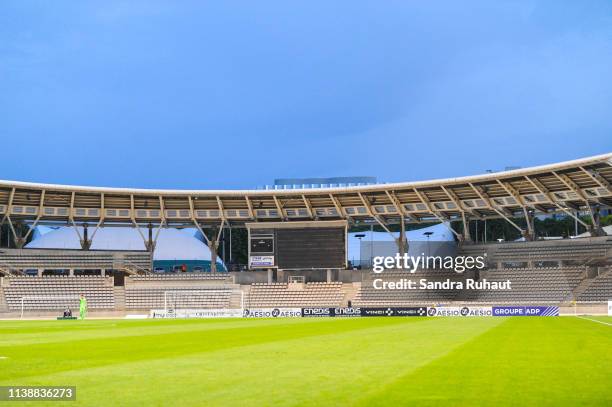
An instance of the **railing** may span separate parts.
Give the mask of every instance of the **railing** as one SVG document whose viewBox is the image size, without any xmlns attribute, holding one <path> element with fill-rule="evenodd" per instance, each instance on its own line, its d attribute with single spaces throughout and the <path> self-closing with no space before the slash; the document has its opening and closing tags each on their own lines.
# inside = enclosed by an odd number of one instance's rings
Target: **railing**
<svg viewBox="0 0 612 407">
<path fill-rule="evenodd" d="M 113 265 L 114 268 L 128 272 L 128 274 L 148 274 L 149 270 L 143 268 L 127 259 L 122 259 L 122 260 L 115 263 Z"/>
</svg>

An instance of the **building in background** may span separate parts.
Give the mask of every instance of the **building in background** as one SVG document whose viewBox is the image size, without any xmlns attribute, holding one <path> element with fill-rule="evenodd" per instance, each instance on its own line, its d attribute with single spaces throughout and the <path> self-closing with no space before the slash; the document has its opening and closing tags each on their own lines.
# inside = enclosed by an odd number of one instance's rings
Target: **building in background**
<svg viewBox="0 0 612 407">
<path fill-rule="evenodd" d="M 257 189 L 272 190 L 301 189 L 322 188 L 349 187 L 371 185 L 377 184 L 377 178 L 372 176 L 353 176 L 349 177 L 312 178 L 283 178 L 275 179 L 273 185 L 265 185 Z"/>
</svg>

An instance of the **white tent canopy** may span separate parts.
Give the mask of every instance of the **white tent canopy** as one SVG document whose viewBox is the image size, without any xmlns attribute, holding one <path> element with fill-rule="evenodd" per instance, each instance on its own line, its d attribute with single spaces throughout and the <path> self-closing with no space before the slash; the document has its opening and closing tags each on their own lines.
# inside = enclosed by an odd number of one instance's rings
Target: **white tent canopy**
<svg viewBox="0 0 612 407">
<path fill-rule="evenodd" d="M 387 232 L 380 232 L 364 231 L 362 232 L 353 232 L 348 234 L 348 260 L 354 262 L 368 259 L 361 259 L 361 247 L 362 243 L 366 244 L 369 242 L 394 242 L 399 236 L 398 232 L 391 234 Z M 454 244 L 455 240 L 453 233 L 449 229 L 450 225 L 442 223 L 436 225 L 414 230 L 406 231 L 405 235 L 409 243 L 420 242 L 446 242 L 449 244 Z M 413 249 L 417 246 L 421 249 L 422 244 L 416 245 L 412 244 Z M 426 233 L 431 233 L 428 240 Z M 355 237 L 358 235 L 362 236 L 361 238 Z M 413 251 L 411 248 L 409 252 Z"/>
<path fill-rule="evenodd" d="M 162 228 L 159 233 L 154 255 L 154 260 L 211 260 L 211 254 L 209 248 L 197 238 L 177 229 L 171 228 Z M 91 250 L 145 250 L 144 242 L 141 235 L 135 228 L 125 227 L 101 227 L 94 235 L 91 246 Z M 47 248 L 62 249 L 81 249 L 79 237 L 73 227 L 61 227 L 57 228 L 39 227 L 34 234 L 34 239 L 25 247 L 43 249 Z M 88 229 L 90 239 L 95 228 Z M 83 227 L 78 227 L 80 235 L 83 236 Z M 143 235 L 147 238 L 148 230 L 142 230 Z M 156 228 L 154 234 L 158 233 Z"/>
</svg>

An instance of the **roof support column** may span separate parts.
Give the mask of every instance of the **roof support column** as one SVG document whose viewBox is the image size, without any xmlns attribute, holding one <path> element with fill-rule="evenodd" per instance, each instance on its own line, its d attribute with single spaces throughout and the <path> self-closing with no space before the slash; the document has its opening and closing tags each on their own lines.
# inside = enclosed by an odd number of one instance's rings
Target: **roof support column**
<svg viewBox="0 0 612 407">
<path fill-rule="evenodd" d="M 83 227 L 83 237 L 80 241 L 81 249 L 84 250 L 89 250 L 91 246 L 91 239 L 89 239 L 88 234 L 88 224 L 84 222 Z"/>
<path fill-rule="evenodd" d="M 216 263 L 217 257 L 217 250 L 219 246 L 217 241 L 209 241 L 208 245 L 211 255 L 211 270 L 212 274 L 217 272 L 217 267 Z"/>
<path fill-rule="evenodd" d="M 400 226 L 399 237 L 396 241 L 398 248 L 398 252 L 401 257 L 402 257 L 407 253 L 408 253 L 409 244 L 406 236 L 405 225 L 405 220 L 403 215 L 401 215 L 400 220 Z"/>
<path fill-rule="evenodd" d="M 0 227 L 4 224 L 5 220 L 9 219 L 10 218 L 10 214 L 12 210 L 12 205 L 14 197 L 15 192 L 15 188 L 12 188 L 12 189 L 9 195 L 9 199 L 7 207 L 4 215 L 1 221 L 0 222 Z"/>
<path fill-rule="evenodd" d="M 96 225 L 94 230 L 90 237 L 88 237 L 88 224 L 84 222 L 83 227 L 84 231 L 82 240 L 80 238 L 81 250 L 90 250 L 94 237 L 97 232 L 101 226 L 103 222 L 105 217 L 104 208 L 104 194 L 101 194 L 100 215 L 99 221 Z M 132 202 L 132 214 L 133 212 L 133 196 L 131 196 Z M 41 206 L 40 210 L 42 210 L 42 198 L 41 201 Z M 44 190 L 43 193 L 44 196 Z"/>
<path fill-rule="evenodd" d="M 79 240 L 80 245 L 82 250 L 85 250 L 83 246 L 84 239 L 83 238 L 74 219 L 74 206 L 75 198 L 75 194 L 74 190 L 71 194 L 69 212 L 69 221 L 71 222 L 73 229 L 77 235 Z"/>
<path fill-rule="evenodd" d="M 7 217 L 7 218 L 9 226 L 12 232 L 13 236 L 13 240 L 15 245 L 17 249 L 23 249 L 23 246 L 24 248 L 26 242 L 26 238 L 22 236 L 22 225 L 21 221 L 17 221 L 16 224 L 16 229 L 15 227 L 10 216 Z"/>
<path fill-rule="evenodd" d="M 217 272 L 217 262 L 216 264 L 217 256 L 217 251 L 219 246 L 219 242 L 225 223 L 225 219 L 222 219 L 221 225 L 219 227 L 218 231 L 214 240 L 208 239 L 208 244 L 211 255 L 211 272 Z M 214 235 L 214 228 L 213 230 L 213 237 Z"/>
<path fill-rule="evenodd" d="M 208 247 L 211 255 L 211 272 L 217 272 L 217 266 L 216 262 L 217 258 L 217 250 L 219 246 L 219 242 L 223 229 L 225 225 L 225 219 L 223 219 L 219 227 L 218 232 L 212 227 L 212 238 L 209 238 L 204 232 L 204 231 L 199 223 L 194 217 L 193 221 L 198 230 L 200 231 L 203 236 Z"/>
<path fill-rule="evenodd" d="M 148 235 L 146 239 L 143 234 L 138 223 L 133 218 L 133 224 L 137 231 L 140 235 L 144 243 L 145 249 L 152 254 L 155 250 L 157 240 L 160 232 L 165 222 L 165 218 L 162 218 L 154 237 L 153 230 L 154 226 L 150 221 L 147 225 Z"/>
<path fill-rule="evenodd" d="M 531 241 L 535 240 L 535 234 L 534 215 L 533 211 L 528 210 L 525 206 L 523 208 L 525 219 L 527 226 L 527 230 L 523 232 L 523 236 L 526 240 Z"/>
<path fill-rule="evenodd" d="M 472 241 L 470 231 L 469 217 L 464 210 L 461 212 L 463 229 L 462 238 L 463 242 L 470 242 Z"/>
<path fill-rule="evenodd" d="M 592 223 L 589 228 L 590 230 L 591 236 L 605 236 L 605 232 L 603 230 L 601 226 L 600 219 L 600 205 L 593 205 L 589 204 L 590 214 L 592 219 Z"/>
<path fill-rule="evenodd" d="M 148 231 L 148 239 L 145 240 L 145 246 L 147 250 L 148 251 L 152 253 L 154 252 L 155 247 L 155 243 L 153 235 L 153 227 L 152 223 L 148 223 L 147 227 Z"/>
<path fill-rule="evenodd" d="M 15 229 L 10 215 L 12 211 L 13 201 L 15 193 L 15 188 L 13 188 L 10 193 L 9 198 L 8 205 L 5 214 L 0 223 L 0 228 L 4 224 L 5 220 L 8 221 L 9 228 L 13 235 L 13 240 L 16 247 L 20 249 L 25 245 L 25 241 L 26 239 L 21 236 L 21 229 L 19 228 L 20 233 L 18 234 Z"/>
</svg>

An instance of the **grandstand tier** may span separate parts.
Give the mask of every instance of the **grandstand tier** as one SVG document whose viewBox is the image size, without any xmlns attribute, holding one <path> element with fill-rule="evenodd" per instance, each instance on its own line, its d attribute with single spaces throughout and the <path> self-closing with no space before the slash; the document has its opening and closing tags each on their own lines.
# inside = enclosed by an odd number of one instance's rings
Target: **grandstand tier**
<svg viewBox="0 0 612 407">
<path fill-rule="evenodd" d="M 233 284 L 231 276 L 226 273 L 170 273 L 166 274 L 158 274 L 136 275 L 128 277 L 125 281 L 125 309 L 133 309 L 146 310 L 156 308 L 189 308 L 202 309 L 239 308 L 241 304 L 241 292 L 239 286 Z"/>
<path fill-rule="evenodd" d="M 504 267 L 505 263 L 553 262 L 559 265 L 570 262 L 585 263 L 599 260 L 606 261 L 612 258 L 612 236 L 604 236 L 602 237 L 590 237 L 574 239 L 543 240 L 537 241 L 495 243 L 483 244 L 465 244 L 460 247 L 458 254 L 463 255 L 481 255 L 486 254 L 488 265 L 492 267 Z"/>
<path fill-rule="evenodd" d="M 77 309 L 80 295 L 87 297 L 89 309 L 115 309 L 115 304 L 112 278 L 85 276 L 70 277 L 66 276 L 45 276 L 43 277 L 23 277 L 3 278 L 2 289 L 8 310 L 21 310 L 23 305 L 24 310 L 55 310 L 68 308 Z"/>
<path fill-rule="evenodd" d="M 135 273 L 151 269 L 151 253 L 146 251 L 124 251 L 82 250 L 44 249 L 13 249 L 1 248 L 0 253 L 0 271 L 6 274 L 19 273 L 29 269 L 38 272 L 46 270 L 122 270 L 128 273 Z"/>
<path fill-rule="evenodd" d="M 577 299 L 578 301 L 587 302 L 602 302 L 612 300 L 612 271 L 607 271 L 594 279 L 580 294 Z"/>
<path fill-rule="evenodd" d="M 245 300 L 245 306 L 257 308 L 276 307 L 319 307 L 323 306 L 328 307 L 338 307 L 342 305 L 343 296 L 342 289 L 342 283 L 334 282 L 332 283 L 278 283 L 268 284 L 264 283 L 252 285 Z"/>
<path fill-rule="evenodd" d="M 123 286 L 114 286 L 114 277 L 84 276 L 3 277 L 0 289 L 0 312 L 31 311 L 50 311 L 78 307 L 78 295 L 85 294 L 91 310 L 142 311 L 165 308 L 216 309 L 228 308 L 315 307 L 342 307 L 350 304 L 357 307 L 384 307 L 441 304 L 569 304 L 575 301 L 589 303 L 604 303 L 612 298 L 612 268 L 608 266 L 594 267 L 582 266 L 510 268 L 491 269 L 475 274 L 458 274 L 452 271 L 422 270 L 412 273 L 391 270 L 380 273 L 367 272 L 361 282 L 353 283 L 331 282 L 234 284 L 229 273 L 208 274 L 202 273 L 127 276 Z M 421 279 L 431 282 L 463 282 L 463 288 L 439 289 L 376 289 L 374 280 L 389 282 L 412 280 L 418 285 Z M 466 289 L 467 278 L 487 282 L 511 282 L 512 290 L 478 289 Z"/>
<path fill-rule="evenodd" d="M 563 267 L 561 268 L 518 268 L 500 269 L 480 274 L 481 278 L 485 278 L 490 281 L 504 281 L 508 280 L 512 282 L 512 290 L 496 290 L 466 291 L 458 298 L 463 301 L 477 301 L 481 303 L 558 303 L 571 301 L 574 299 L 573 292 L 586 277 L 584 267 L 577 267 L 569 268 Z"/>
</svg>

